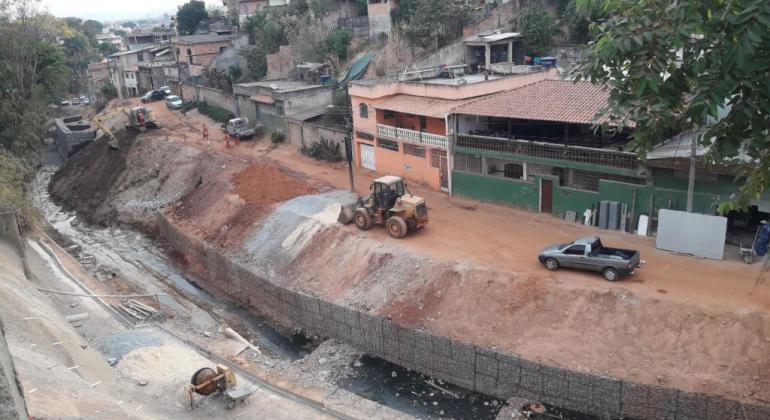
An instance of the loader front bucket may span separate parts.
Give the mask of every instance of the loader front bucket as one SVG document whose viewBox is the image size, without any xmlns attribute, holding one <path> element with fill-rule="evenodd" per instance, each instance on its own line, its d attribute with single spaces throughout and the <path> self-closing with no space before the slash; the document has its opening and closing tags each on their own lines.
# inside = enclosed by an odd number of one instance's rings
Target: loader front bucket
<svg viewBox="0 0 770 420">
<path fill-rule="evenodd" d="M 352 222 L 355 211 L 357 207 L 357 202 L 352 203 L 342 203 L 340 213 L 338 217 L 338 222 L 346 225 Z"/>
</svg>

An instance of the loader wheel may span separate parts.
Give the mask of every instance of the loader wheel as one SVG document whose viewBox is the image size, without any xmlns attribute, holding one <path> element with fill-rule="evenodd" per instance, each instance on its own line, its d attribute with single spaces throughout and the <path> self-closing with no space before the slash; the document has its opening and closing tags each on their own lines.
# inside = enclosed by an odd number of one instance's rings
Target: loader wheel
<svg viewBox="0 0 770 420">
<path fill-rule="evenodd" d="M 357 209 L 354 214 L 354 221 L 357 227 L 362 230 L 367 230 L 371 228 L 372 224 L 372 218 L 365 209 Z"/>
<path fill-rule="evenodd" d="M 394 238 L 399 239 L 403 238 L 407 233 L 407 225 L 403 218 L 397 216 L 393 216 L 387 220 L 386 226 L 390 235 Z"/>
</svg>

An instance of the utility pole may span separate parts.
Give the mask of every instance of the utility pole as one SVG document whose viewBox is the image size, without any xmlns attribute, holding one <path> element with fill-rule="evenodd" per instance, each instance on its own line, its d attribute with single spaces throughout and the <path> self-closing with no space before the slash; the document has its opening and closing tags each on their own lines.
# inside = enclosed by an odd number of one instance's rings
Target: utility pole
<svg viewBox="0 0 770 420">
<path fill-rule="evenodd" d="M 346 101 L 345 122 L 345 149 L 349 175 L 350 188 L 351 192 L 355 192 L 353 170 L 352 159 L 353 161 L 353 139 L 352 109 L 349 95 L 346 95 Z"/>
<path fill-rule="evenodd" d="M 697 151 L 698 131 L 693 127 L 692 136 L 690 142 L 691 142 L 689 168 L 687 199 L 686 211 L 691 213 L 693 211 L 694 189 L 697 158 Z"/>
</svg>

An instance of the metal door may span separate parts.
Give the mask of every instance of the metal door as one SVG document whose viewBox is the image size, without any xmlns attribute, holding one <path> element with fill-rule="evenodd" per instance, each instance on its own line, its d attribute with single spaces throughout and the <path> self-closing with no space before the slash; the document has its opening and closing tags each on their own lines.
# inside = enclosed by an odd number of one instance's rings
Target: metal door
<svg viewBox="0 0 770 420">
<path fill-rule="evenodd" d="M 374 146 L 362 143 L 359 143 L 360 153 L 360 161 L 362 167 L 371 170 L 376 170 L 375 161 Z"/>
<path fill-rule="evenodd" d="M 440 189 L 447 191 L 449 187 L 448 170 L 448 162 L 446 152 L 442 150 L 434 149 L 431 152 L 431 166 L 435 167 L 439 169 L 440 185 Z"/>
<path fill-rule="evenodd" d="M 543 213 L 552 213 L 552 206 L 553 194 L 552 187 L 553 189 L 553 184 L 551 180 L 541 179 L 541 186 L 540 211 Z"/>
</svg>

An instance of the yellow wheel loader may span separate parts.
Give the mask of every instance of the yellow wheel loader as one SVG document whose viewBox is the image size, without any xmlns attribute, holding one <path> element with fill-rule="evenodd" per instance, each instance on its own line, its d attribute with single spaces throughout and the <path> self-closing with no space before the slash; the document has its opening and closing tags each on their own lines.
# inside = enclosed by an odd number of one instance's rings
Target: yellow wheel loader
<svg viewBox="0 0 770 420">
<path fill-rule="evenodd" d="M 405 237 L 407 232 L 421 229 L 428 223 L 428 216 L 427 207 L 424 199 L 413 195 L 409 192 L 402 178 L 397 176 L 384 176 L 373 181 L 370 186 L 371 194 L 367 197 L 360 198 L 356 203 L 342 206 L 341 212 L 338 221 L 344 224 L 354 222 L 360 230 L 369 230 L 373 224 L 384 225 L 392 237 L 399 239 Z"/>
</svg>

